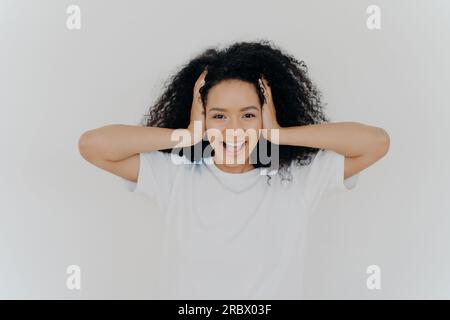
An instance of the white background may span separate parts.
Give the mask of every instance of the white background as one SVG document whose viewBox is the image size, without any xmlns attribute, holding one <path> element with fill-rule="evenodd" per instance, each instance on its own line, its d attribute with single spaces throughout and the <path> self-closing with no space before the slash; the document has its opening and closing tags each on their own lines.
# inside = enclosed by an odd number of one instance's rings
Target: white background
<svg viewBox="0 0 450 320">
<path fill-rule="evenodd" d="M 223 46 L 238 40 L 269 39 L 307 64 L 311 76 L 322 92 L 332 121 L 357 121 L 385 128 L 391 136 L 391 150 L 384 159 L 362 172 L 356 189 L 324 201 L 311 221 L 307 259 L 306 290 L 308 298 L 378 299 L 411 298 L 450 298 L 450 206 L 448 202 L 450 179 L 448 140 L 450 136 L 450 62 L 450 3 L 446 1 L 100 1 L 32 1 L 0 0 L 0 105 L 1 109 L 0 144 L 0 298 L 60 298 L 64 299 L 95 298 L 158 298 L 153 287 L 158 249 L 160 216 L 149 200 L 126 191 L 118 178 L 87 163 L 77 152 L 78 138 L 84 131 L 112 123 L 136 124 L 161 92 L 164 81 L 193 56 L 210 46 Z M 82 271 L 82 290 L 73 292 L 66 288 L 66 266 L 78 264 Z M 373 264 L 380 265 L 382 273 L 382 290 L 368 290 L 366 286 L 366 267 Z M 381 30 L 368 31 L 366 9 L 371 3 L 381 7 Z M 81 7 L 81 30 L 66 29 L 67 8 L 71 3 Z"/>
</svg>

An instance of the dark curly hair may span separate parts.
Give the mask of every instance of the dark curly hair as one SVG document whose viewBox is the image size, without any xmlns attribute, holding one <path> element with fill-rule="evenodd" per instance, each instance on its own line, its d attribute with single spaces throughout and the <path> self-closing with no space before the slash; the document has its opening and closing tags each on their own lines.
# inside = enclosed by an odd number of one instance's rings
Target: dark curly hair
<svg viewBox="0 0 450 320">
<path fill-rule="evenodd" d="M 214 86 L 224 80 L 237 79 L 253 84 L 257 92 L 261 105 L 264 101 L 264 96 L 258 84 L 258 79 L 261 74 L 265 76 L 271 89 L 276 112 L 276 119 L 281 127 L 297 126 L 320 123 L 329 121 L 325 115 L 320 93 L 310 79 L 305 63 L 284 52 L 268 40 L 261 40 L 253 42 L 237 42 L 223 49 L 211 48 L 207 49 L 189 61 L 173 76 L 166 82 L 163 93 L 142 120 L 141 124 L 145 126 L 154 126 L 166 128 L 187 128 L 190 122 L 190 114 L 193 96 L 193 88 L 197 79 L 204 69 L 208 70 L 205 80 L 205 85 L 199 90 L 204 105 L 206 105 L 209 90 Z M 294 160 L 299 165 L 309 164 L 312 156 L 320 149 L 300 146 L 279 145 L 278 173 L 286 173 L 291 174 L 287 170 Z M 193 149 L 186 158 L 192 161 L 196 161 Z M 254 168 L 271 166 L 261 163 L 258 158 Z M 202 152 L 210 144 L 205 138 L 202 142 Z M 161 152 L 172 152 L 172 149 L 165 149 Z M 259 150 L 260 140 L 254 150 Z M 271 148 L 268 142 L 269 157 Z"/>
</svg>

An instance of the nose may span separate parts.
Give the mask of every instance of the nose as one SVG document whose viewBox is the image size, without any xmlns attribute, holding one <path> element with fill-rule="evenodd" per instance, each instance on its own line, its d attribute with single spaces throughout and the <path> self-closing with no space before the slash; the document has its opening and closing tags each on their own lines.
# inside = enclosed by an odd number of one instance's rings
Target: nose
<svg viewBox="0 0 450 320">
<path fill-rule="evenodd" d="M 248 122 L 244 120 L 239 116 L 235 117 L 232 117 L 227 124 L 227 129 L 232 129 L 236 130 L 240 129 L 245 130 L 251 126 Z"/>
<path fill-rule="evenodd" d="M 245 140 L 246 136 L 245 129 L 241 127 L 235 127 L 231 128 L 227 128 L 223 134 L 223 137 L 225 141 L 231 141 L 236 142 L 240 141 Z"/>
<path fill-rule="evenodd" d="M 236 142 L 241 141 L 246 139 L 246 124 L 239 117 L 237 118 L 232 118 L 228 125 L 225 129 L 223 133 L 223 136 L 224 140 L 228 141 L 232 141 Z"/>
</svg>

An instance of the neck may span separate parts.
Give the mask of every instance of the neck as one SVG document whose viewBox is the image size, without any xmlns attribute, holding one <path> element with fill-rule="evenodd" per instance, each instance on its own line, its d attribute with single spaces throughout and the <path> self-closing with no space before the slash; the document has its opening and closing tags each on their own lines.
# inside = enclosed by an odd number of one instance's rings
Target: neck
<svg viewBox="0 0 450 320">
<path fill-rule="evenodd" d="M 250 171 L 254 169 L 255 169 L 253 165 L 249 163 L 248 163 L 237 165 L 217 164 L 215 161 L 215 165 L 221 170 L 228 173 L 242 173 Z"/>
</svg>

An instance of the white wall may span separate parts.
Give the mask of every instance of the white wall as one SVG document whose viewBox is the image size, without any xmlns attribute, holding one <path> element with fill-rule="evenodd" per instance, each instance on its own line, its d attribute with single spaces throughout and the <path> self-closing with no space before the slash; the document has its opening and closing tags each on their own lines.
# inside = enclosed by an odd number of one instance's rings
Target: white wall
<svg viewBox="0 0 450 320">
<path fill-rule="evenodd" d="M 226 1 L 213 3 L 209 1 L 102 1 L 73 0 L 35 1 L 1 0 L 0 5 L 0 104 L 2 113 L 0 131 L 0 298 L 152 298 L 159 237 L 159 214 L 148 199 L 127 192 L 119 179 L 86 163 L 78 154 L 77 141 L 83 131 L 111 123 L 137 124 L 159 93 L 163 82 L 191 57 L 210 45 L 228 44 L 235 40 L 270 39 L 306 62 L 312 77 L 322 91 L 333 121 L 357 121 L 383 127 L 391 135 L 391 148 L 388 156 L 361 174 L 356 190 L 325 200 L 311 222 L 308 249 L 306 290 L 309 298 L 450 298 L 450 205 L 446 202 L 450 184 L 450 153 L 448 149 L 450 106 L 449 90 L 450 76 L 450 3 L 446 1 Z M 82 267 L 82 291 L 71 291 L 66 288 L 66 267 L 72 263 Z M 373 291 L 366 289 L 366 266 L 378 264 L 382 271 L 382 289 Z M 369 31 L 366 26 L 366 9 L 371 3 L 381 7 L 381 30 Z M 81 29 L 70 31 L 66 28 L 66 9 L 71 3 L 81 7 Z"/>
</svg>

